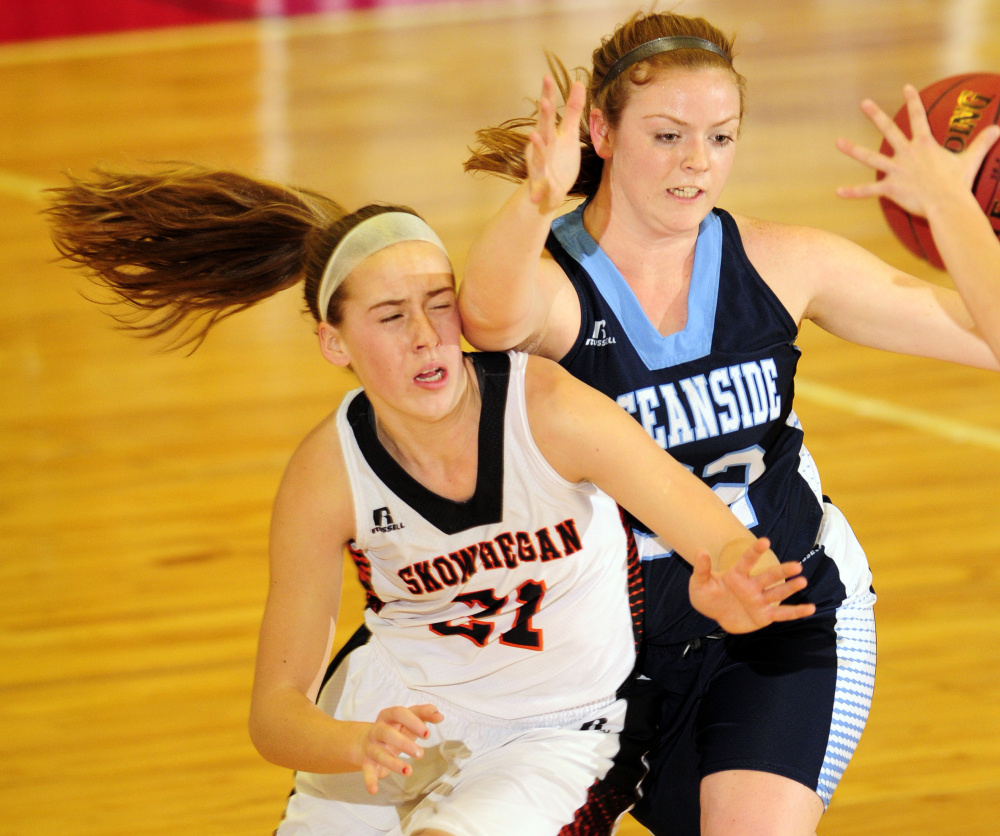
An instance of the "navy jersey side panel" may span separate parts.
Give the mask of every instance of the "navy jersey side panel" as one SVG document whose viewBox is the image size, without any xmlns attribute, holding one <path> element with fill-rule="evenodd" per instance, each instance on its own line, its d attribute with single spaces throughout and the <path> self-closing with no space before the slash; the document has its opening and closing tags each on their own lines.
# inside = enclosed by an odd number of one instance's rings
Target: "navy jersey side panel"
<svg viewBox="0 0 1000 836">
<path fill-rule="evenodd" d="M 663 337 L 650 323 L 626 281 L 582 226 L 582 207 L 556 220 L 546 246 L 571 280 L 580 299 L 582 322 L 577 341 L 561 362 L 568 371 L 618 401 L 661 446 L 716 491 L 746 526 L 759 536 L 770 537 L 774 551 L 784 560 L 800 560 L 813 548 L 822 516 L 821 489 L 792 407 L 798 353 L 795 322 L 748 261 L 734 220 L 721 209 L 709 214 L 700 228 L 689 294 L 688 320 L 682 332 Z M 647 603 L 645 637 L 655 644 L 667 644 L 706 634 L 717 626 L 691 609 L 687 592 L 690 567 L 669 553 L 668 543 L 657 554 L 643 553 Z"/>
</svg>

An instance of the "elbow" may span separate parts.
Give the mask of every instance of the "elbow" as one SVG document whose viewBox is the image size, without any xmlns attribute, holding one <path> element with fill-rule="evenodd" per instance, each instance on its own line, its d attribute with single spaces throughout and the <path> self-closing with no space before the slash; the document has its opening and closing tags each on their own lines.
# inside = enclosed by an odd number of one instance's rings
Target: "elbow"
<svg viewBox="0 0 1000 836">
<path fill-rule="evenodd" d="M 473 348 L 483 351 L 501 351 L 516 347 L 519 341 L 513 327 L 518 323 L 508 323 L 492 313 L 486 314 L 460 295 L 459 304 L 463 337 Z"/>
<path fill-rule="evenodd" d="M 269 734 L 267 730 L 259 724 L 255 723 L 252 717 L 248 725 L 250 741 L 260 756 L 267 762 L 277 766 L 294 770 L 298 769 L 302 766 L 294 760 L 273 734 Z"/>
<path fill-rule="evenodd" d="M 281 736 L 275 734 L 272 724 L 268 722 L 267 713 L 262 708 L 258 700 L 252 700 L 247 727 L 251 743 L 263 759 L 278 766 L 287 766 L 280 747 L 276 738 Z"/>
<path fill-rule="evenodd" d="M 504 332 L 489 328 L 472 327 L 463 325 L 463 337 L 473 348 L 482 351 L 490 352 L 503 351 L 515 347 L 514 343 L 504 338 Z"/>
<path fill-rule="evenodd" d="M 268 745 L 268 736 L 266 732 L 265 726 L 260 717 L 260 713 L 252 705 L 248 721 L 248 731 L 251 743 L 260 755 L 266 760 L 273 763 L 273 756 L 270 756 L 270 748 Z"/>
</svg>

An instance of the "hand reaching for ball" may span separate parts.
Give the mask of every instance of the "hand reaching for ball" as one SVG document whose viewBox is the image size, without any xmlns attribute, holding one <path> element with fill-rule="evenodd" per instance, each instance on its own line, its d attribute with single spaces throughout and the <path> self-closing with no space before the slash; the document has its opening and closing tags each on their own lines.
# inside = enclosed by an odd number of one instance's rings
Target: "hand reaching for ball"
<svg viewBox="0 0 1000 836">
<path fill-rule="evenodd" d="M 937 267 L 944 267 L 927 223 L 923 219 L 933 202 L 975 199 L 990 219 L 994 229 L 1000 234 L 1000 129 L 1000 75 L 987 74 L 967 75 L 944 79 L 918 93 L 911 85 L 904 89 L 905 106 L 892 119 L 871 100 L 862 102 L 862 110 L 885 137 L 878 153 L 841 137 L 836 144 L 843 153 L 878 171 L 876 182 L 837 189 L 840 197 L 879 197 L 886 219 L 895 234 L 908 249 Z"/>
</svg>

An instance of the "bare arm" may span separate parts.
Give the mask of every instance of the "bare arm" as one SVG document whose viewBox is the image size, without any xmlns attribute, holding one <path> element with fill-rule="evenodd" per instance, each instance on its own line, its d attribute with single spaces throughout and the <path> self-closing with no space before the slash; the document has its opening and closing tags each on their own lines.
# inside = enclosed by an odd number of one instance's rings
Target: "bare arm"
<svg viewBox="0 0 1000 836">
<path fill-rule="evenodd" d="M 731 632 L 745 632 L 775 621 L 804 617 L 814 612 L 812 605 L 781 606 L 779 602 L 805 586 L 796 563 L 779 563 L 766 540 L 757 540 L 710 488 L 651 440 L 642 427 L 609 398 L 572 377 L 558 365 L 539 358 L 529 358 L 527 379 L 528 412 L 532 433 L 542 453 L 559 474 L 571 482 L 591 481 L 669 542 L 676 552 L 695 567 L 691 588 L 692 604 Z"/>
<path fill-rule="evenodd" d="M 900 353 L 933 358 L 994 370 L 1000 368 L 1000 362 L 977 331 L 970 313 L 958 293 L 910 275 L 886 263 L 858 245 L 832 233 L 804 227 L 737 218 L 749 258 L 798 323 L 806 318 L 833 334 L 857 344 Z"/>
<path fill-rule="evenodd" d="M 256 748 L 267 760 L 292 769 L 323 773 L 362 771 L 370 793 L 377 791 L 377 780 L 391 771 L 406 775 L 411 767 L 396 756 L 402 751 L 419 758 L 421 751 L 414 740 L 427 734 L 426 722 L 438 722 L 442 716 L 431 706 L 387 707 L 374 723 L 337 721 L 316 706 L 315 700 L 329 654 L 340 597 L 344 547 L 354 534 L 353 502 L 334 429 L 331 421 L 309 435 L 292 458 L 277 494 L 272 521 L 270 583 L 260 634 L 250 714 L 250 734 Z"/>
<path fill-rule="evenodd" d="M 837 141 L 838 149 L 861 163 L 884 173 L 883 179 L 864 185 L 840 188 L 837 194 L 850 198 L 878 196 L 890 199 L 907 211 L 927 218 L 938 249 L 979 331 L 989 343 L 995 355 L 1000 359 L 1000 242 L 970 189 L 988 151 L 1000 138 L 1000 127 L 994 125 L 984 129 L 963 152 L 956 154 L 945 149 L 932 136 L 918 91 L 909 85 L 903 89 L 913 136 L 910 140 L 888 115 L 869 99 L 862 102 L 862 109 L 893 147 L 893 157 L 886 156 L 842 138 Z"/>
<path fill-rule="evenodd" d="M 539 127 L 532 135 L 527 152 L 529 179 L 520 185 L 475 241 L 468 256 L 459 293 L 464 335 L 472 345 L 485 350 L 500 350 L 516 347 L 559 360 L 572 344 L 580 323 L 579 303 L 566 275 L 543 250 L 549 229 L 577 175 L 580 162 L 580 149 L 577 129 L 584 100 L 583 84 L 574 83 L 561 125 L 555 125 L 554 82 L 546 76 L 540 102 Z"/>
</svg>

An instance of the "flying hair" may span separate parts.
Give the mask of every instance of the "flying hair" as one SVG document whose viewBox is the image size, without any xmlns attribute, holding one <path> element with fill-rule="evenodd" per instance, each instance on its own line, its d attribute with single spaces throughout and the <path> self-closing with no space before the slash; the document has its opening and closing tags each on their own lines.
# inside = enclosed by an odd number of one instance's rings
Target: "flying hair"
<svg viewBox="0 0 1000 836">
<path fill-rule="evenodd" d="M 171 336 L 166 348 L 196 350 L 217 323 L 282 291 L 304 281 L 304 305 L 316 321 L 338 322 L 344 292 L 330 294 L 321 312 L 317 302 L 320 280 L 334 249 L 355 226 L 376 215 L 395 212 L 417 217 L 409 207 L 371 204 L 350 213 L 335 201 L 316 192 L 190 163 L 164 162 L 145 172 L 98 166 L 85 178 L 68 175 L 68 185 L 48 190 L 49 206 L 44 210 L 58 254 L 86 272 L 92 281 L 111 292 L 108 311 L 121 327 L 141 337 Z"/>
</svg>

